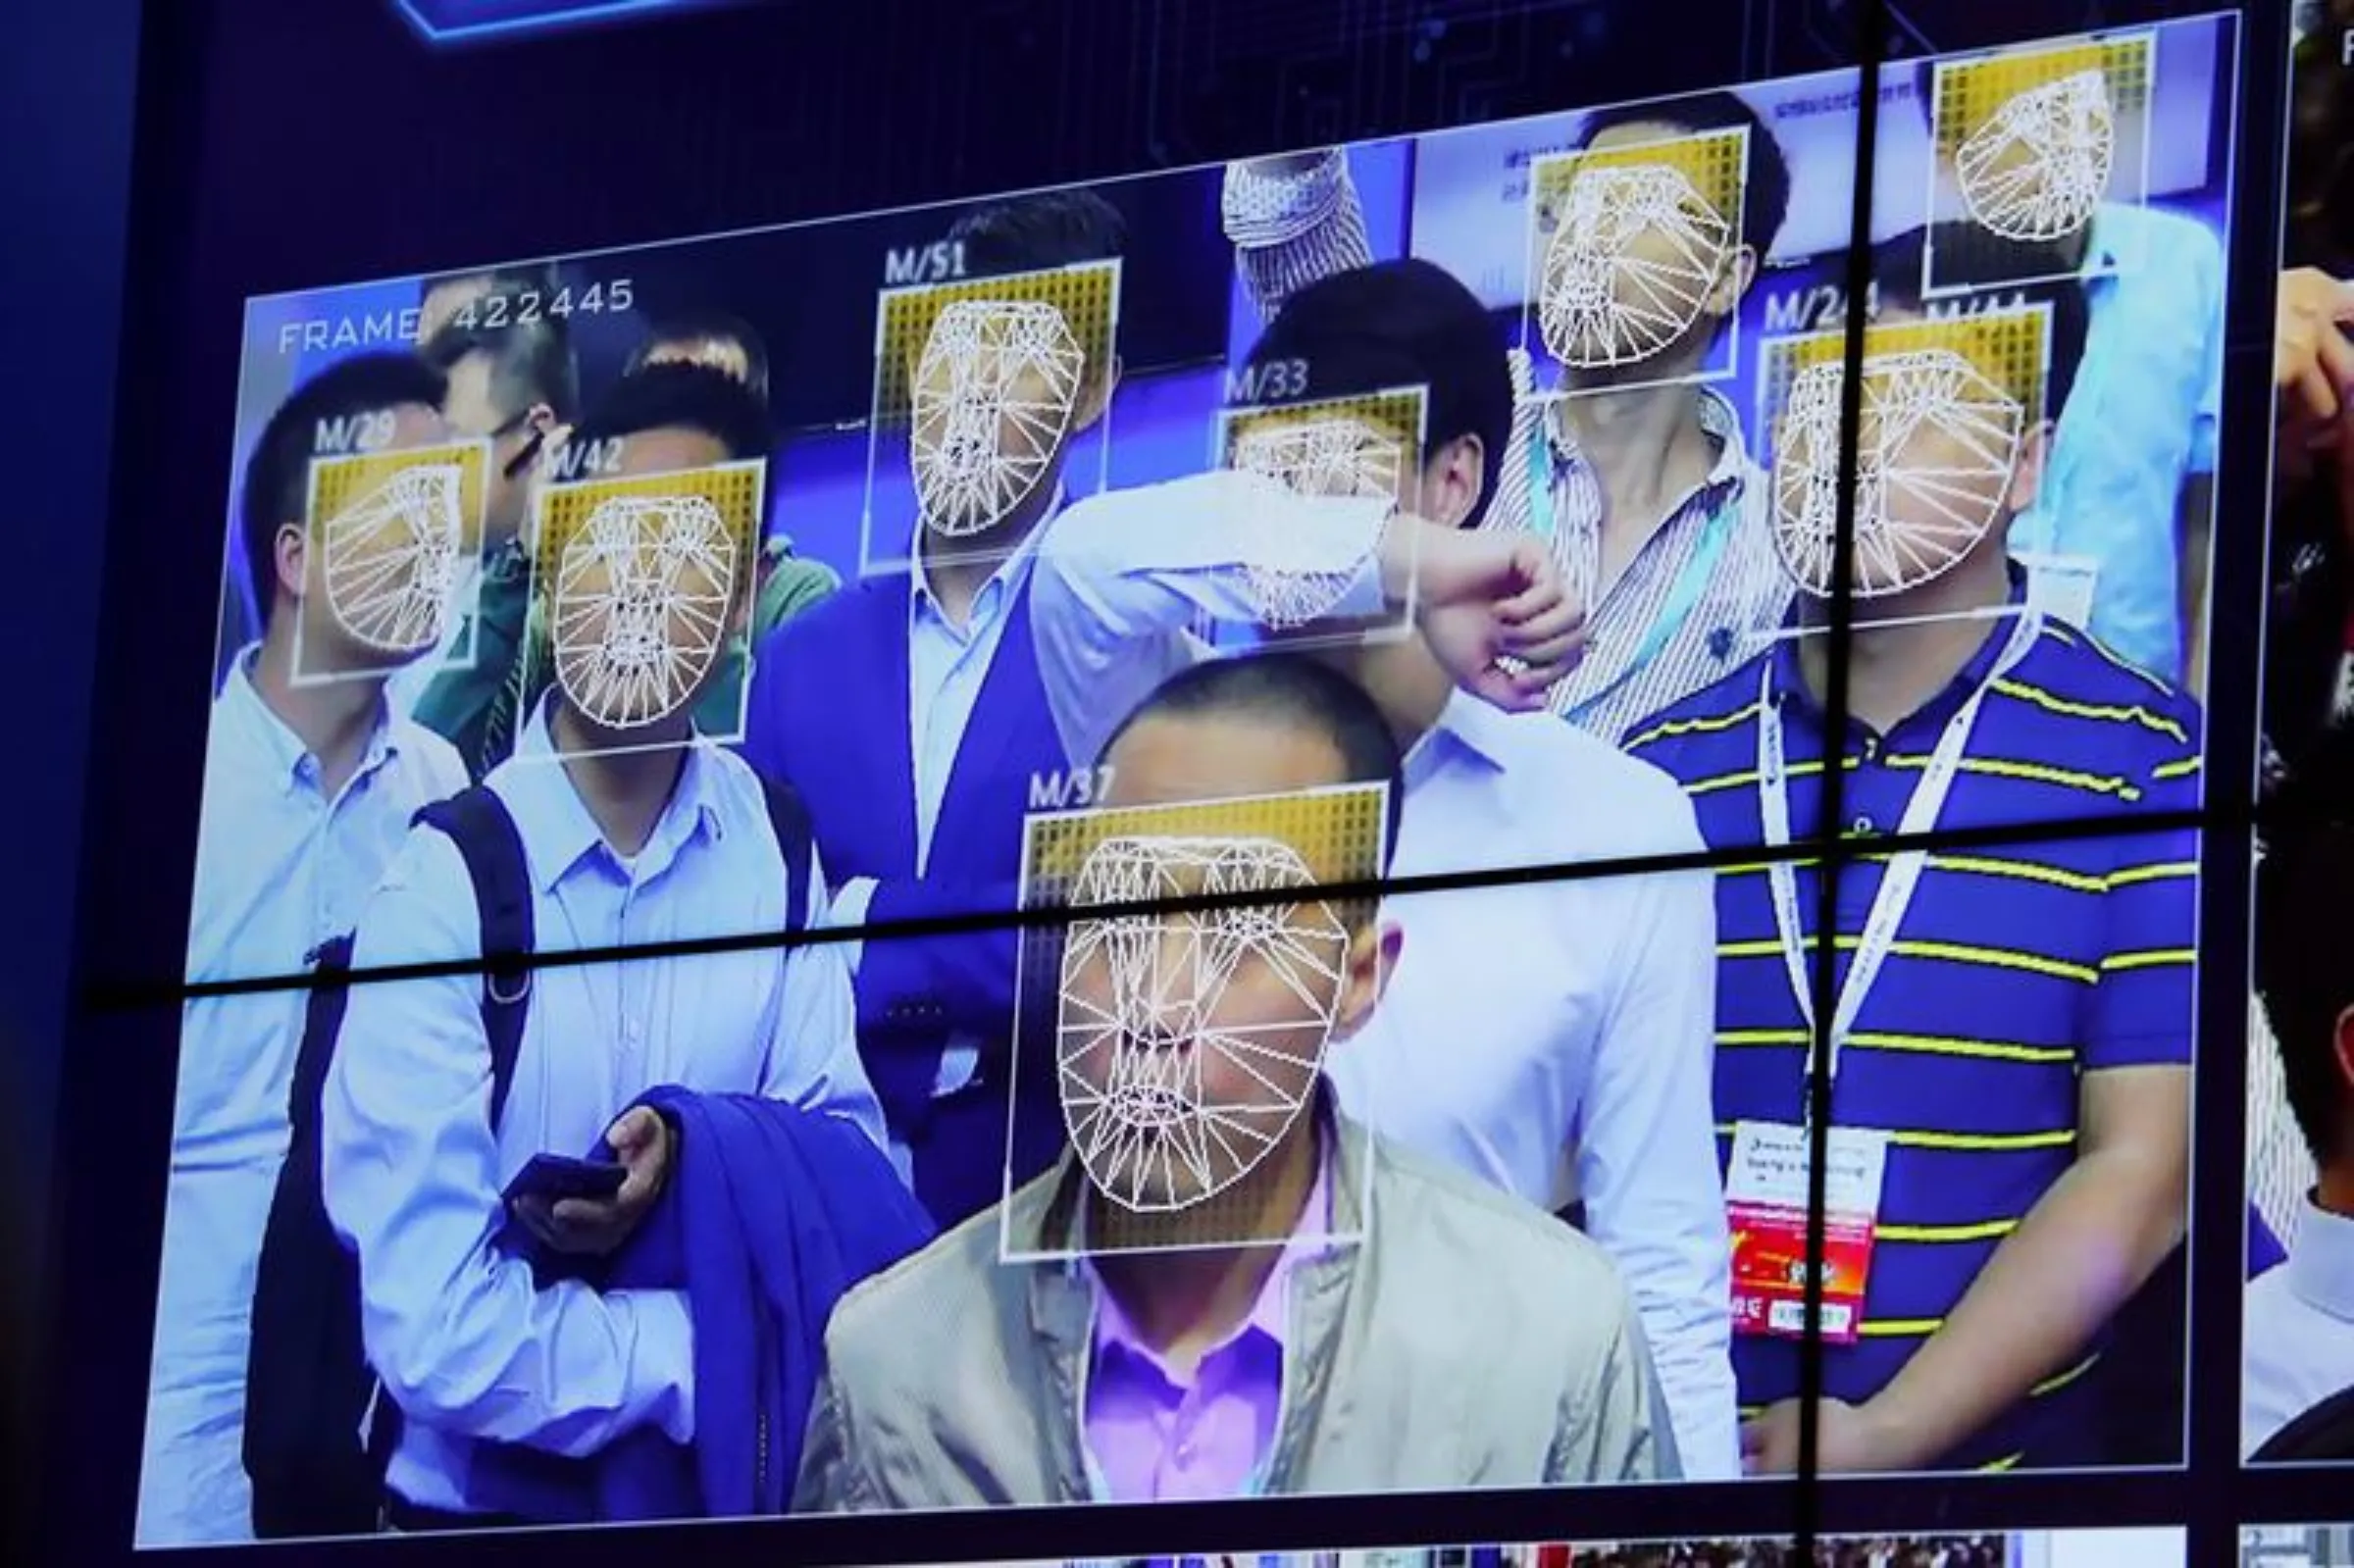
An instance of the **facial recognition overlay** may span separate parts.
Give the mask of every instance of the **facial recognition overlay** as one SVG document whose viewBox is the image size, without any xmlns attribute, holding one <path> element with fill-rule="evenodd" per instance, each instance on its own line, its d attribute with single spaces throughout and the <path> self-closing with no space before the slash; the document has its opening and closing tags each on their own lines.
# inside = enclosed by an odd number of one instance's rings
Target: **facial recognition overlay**
<svg viewBox="0 0 2354 1568">
<path fill-rule="evenodd" d="M 1022 907 L 1063 911 L 1063 923 L 1024 930 L 1019 986 L 1026 997 L 1015 1052 L 1051 1052 L 1070 1153 L 1088 1180 L 1086 1212 L 1183 1217 L 1152 1248 L 1189 1250 L 1281 1243 L 1303 1235 L 1339 1242 L 1358 1239 L 1316 1215 L 1279 1236 L 1255 1235 L 1245 1183 L 1310 1112 L 1334 1029 L 1353 936 L 1369 910 L 1316 894 L 1321 887 L 1377 879 L 1385 855 L 1386 785 L 1354 785 L 1224 801 L 1036 814 L 1025 825 Z M 1073 1253 L 1141 1249 L 1083 1228 Z M 1032 1249 L 1036 1239 L 1003 1237 L 1006 1263 L 1062 1255 Z"/>
<path fill-rule="evenodd" d="M 1578 373 L 1561 386 L 1564 395 L 1663 383 L 1666 379 L 1718 380 L 1736 374 L 1739 358 L 1737 319 L 1698 374 L 1680 378 L 1648 377 L 1642 368 L 1695 330 L 1711 298 L 1725 287 L 1743 242 L 1741 224 L 1749 152 L 1746 126 L 1620 146 L 1598 147 L 1536 159 L 1529 179 L 1530 288 L 1523 314 L 1522 343 L 1537 363 Z"/>
<path fill-rule="evenodd" d="M 1393 500 L 1412 512 L 1426 450 L 1427 392 L 1422 387 L 1401 387 L 1358 396 L 1220 409 L 1215 419 L 1215 466 L 1264 476 L 1300 496 Z M 1346 620 L 1324 615 L 1347 582 L 1254 565 L 1251 570 L 1254 600 L 1261 607 L 1255 634 L 1281 640 L 1288 647 L 1392 640 L 1411 634 L 1416 596 L 1410 572 L 1407 591 L 1376 617 Z M 1204 622 L 1193 630 L 1206 642 L 1233 642 L 1235 631 Z"/>
<path fill-rule="evenodd" d="M 2050 309 L 2036 306 L 1871 326 L 1866 335 L 1855 482 L 1854 595 L 1867 600 L 1907 592 L 1943 576 L 1975 549 L 2000 515 L 2022 438 L 2044 419 Z M 1773 537 L 1783 567 L 1805 594 L 1823 599 L 1831 593 L 1841 475 L 1840 411 L 1845 376 L 1843 330 L 1768 340 L 1762 355 L 1758 428 L 1768 434 Z"/>
<path fill-rule="evenodd" d="M 698 695 L 730 644 L 745 636 L 742 615 L 764 494 L 765 463 L 754 460 L 663 474 L 546 484 L 537 495 L 531 592 L 547 631 L 544 671 L 524 670 L 526 690 L 550 680 L 572 706 L 609 740 L 595 749 L 612 752 L 655 749 L 674 743 L 631 738 L 684 709 Z M 742 700 L 729 731 L 698 737 L 732 743 L 742 734 Z"/>
<path fill-rule="evenodd" d="M 1931 213 L 1936 220 L 1964 219 L 1996 241 L 2068 241 L 2094 225 L 2104 204 L 2141 205 L 2147 196 L 2156 36 L 2146 32 L 1937 62 L 1931 79 Z M 1930 294 L 2033 279 L 2003 276 L 2002 245 L 1971 245 L 1927 248 L 1923 287 Z M 2108 270 L 2131 271 L 2142 258 L 2131 254 L 2107 259 Z"/>
<path fill-rule="evenodd" d="M 323 591 L 342 646 L 323 648 L 305 637 L 302 618 L 296 619 L 291 680 L 297 684 L 382 677 L 387 664 L 429 653 L 439 644 L 453 617 L 468 626 L 472 605 L 455 602 L 466 560 L 481 549 L 487 453 L 485 442 L 462 441 L 318 457 L 310 465 L 305 518 L 306 547 L 314 555 L 313 582 Z M 473 650 L 470 630 L 447 654 L 453 668 L 471 665 Z"/>
<path fill-rule="evenodd" d="M 1044 271 L 885 291 L 879 298 L 875 343 L 875 379 L 861 561 L 864 574 L 909 567 L 920 536 L 926 559 L 943 562 L 992 553 L 1003 525 L 1039 503 L 1083 425 L 1093 423 L 1084 474 L 1072 469 L 1064 481 L 1075 495 L 1102 489 L 1110 455 L 1106 379 L 1117 344 L 1121 266 L 1111 260 Z"/>
</svg>

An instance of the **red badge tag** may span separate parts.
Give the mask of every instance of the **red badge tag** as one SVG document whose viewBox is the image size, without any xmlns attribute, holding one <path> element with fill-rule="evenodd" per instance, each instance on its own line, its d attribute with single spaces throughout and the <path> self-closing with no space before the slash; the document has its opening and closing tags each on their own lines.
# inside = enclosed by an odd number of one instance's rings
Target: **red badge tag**
<svg viewBox="0 0 2354 1568">
<path fill-rule="evenodd" d="M 1727 1183 L 1728 1221 L 1731 1234 L 1734 1329 L 1738 1333 L 1798 1339 L 1804 1334 L 1807 1274 L 1808 1139 L 1804 1128 L 1746 1121 L 1737 1126 Z M 1854 1129 L 1831 1131 L 1823 1244 L 1822 1336 L 1827 1343 L 1852 1344 L 1860 1333 L 1885 1164 L 1887 1135 Z"/>
</svg>

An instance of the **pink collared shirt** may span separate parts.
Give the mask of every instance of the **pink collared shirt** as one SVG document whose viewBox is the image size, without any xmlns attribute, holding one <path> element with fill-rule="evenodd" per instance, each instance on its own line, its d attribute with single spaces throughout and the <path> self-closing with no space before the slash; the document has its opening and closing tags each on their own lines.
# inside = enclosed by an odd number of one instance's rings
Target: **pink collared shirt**
<svg viewBox="0 0 2354 1568">
<path fill-rule="evenodd" d="M 1083 1428 L 1100 1486 L 1109 1501 L 1225 1499 L 1246 1494 L 1272 1445 L 1280 1410 L 1289 1281 L 1298 1264 L 1329 1245 L 1331 1202 L 1328 1153 L 1295 1229 L 1244 1323 L 1203 1356 L 1192 1380 L 1181 1379 L 1146 1342 L 1089 1259 L 1081 1262 L 1098 1303 Z"/>
</svg>

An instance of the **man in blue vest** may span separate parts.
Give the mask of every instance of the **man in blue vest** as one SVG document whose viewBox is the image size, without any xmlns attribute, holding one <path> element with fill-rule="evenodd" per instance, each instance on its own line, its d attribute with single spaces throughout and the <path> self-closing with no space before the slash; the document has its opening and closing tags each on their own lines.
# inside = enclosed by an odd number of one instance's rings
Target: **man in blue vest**
<svg viewBox="0 0 2354 1568">
<path fill-rule="evenodd" d="M 1064 430 L 1033 482 L 997 517 L 917 522 L 912 569 L 873 576 L 788 625 L 758 647 L 743 754 L 759 770 L 792 784 L 809 805 L 836 895 L 833 919 L 843 925 L 1014 907 L 1022 824 L 1031 780 L 1059 772 L 1063 758 L 1030 648 L 1029 576 L 1039 531 L 1064 504 L 1062 470 L 1070 436 L 1100 420 L 1119 376 L 1115 357 L 1082 366 Z M 859 1045 L 889 1123 L 895 1156 L 936 1220 L 952 1225 L 1000 1197 L 1007 1154 L 1004 1072 L 1014 1005 L 1015 932 L 866 940 L 854 954 Z M 950 229 L 969 276 L 1000 276 L 1115 259 L 1126 241 L 1120 213 L 1092 192 L 1057 192 L 976 208 Z M 1050 1142 L 1010 1150 L 1016 1183 L 1042 1172 L 1055 1152 Z M 1057 1131 L 1050 1073 L 1024 1087 L 1044 1112 L 1020 1123 Z"/>
</svg>

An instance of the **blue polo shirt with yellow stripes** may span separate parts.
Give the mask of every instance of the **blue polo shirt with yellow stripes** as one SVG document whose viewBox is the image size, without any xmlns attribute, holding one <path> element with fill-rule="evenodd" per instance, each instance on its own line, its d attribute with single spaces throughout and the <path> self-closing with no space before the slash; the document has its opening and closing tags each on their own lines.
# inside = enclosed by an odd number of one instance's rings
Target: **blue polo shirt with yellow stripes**
<svg viewBox="0 0 2354 1568">
<path fill-rule="evenodd" d="M 1859 1341 L 1825 1347 L 1826 1392 L 1851 1403 L 1871 1397 L 1946 1319 L 1996 1249 L 2077 1157 L 2079 1078 L 2105 1069 L 2189 1063 L 2193 1013 L 2197 835 L 2175 828 L 1930 855 L 1895 941 L 1842 1054 L 1832 1101 L 1836 1122 L 1892 1135 Z M 2201 738 L 2196 705 L 2072 628 L 2047 620 L 2021 659 L 1992 683 L 1937 829 L 2033 825 L 2191 808 L 2198 800 Z M 1950 716 L 1994 674 L 2013 625 L 2002 620 L 1948 688 L 1883 735 L 1851 719 L 1843 746 L 1826 746 L 1826 716 L 1801 679 L 1794 638 L 1633 731 L 1627 749 L 1684 784 L 1712 849 L 1756 848 L 1765 838 L 1757 784 L 1762 672 L 1782 716 L 1794 836 L 1820 823 L 1825 754 L 1837 751 L 1844 773 L 1841 833 L 1864 837 L 1893 834 Z M 1730 865 L 1718 878 L 1719 978 L 1714 1095 L 1721 1163 L 1739 1120 L 1802 1123 L 1808 1033 L 1781 955 L 1764 866 Z M 2095 1344 L 1940 1463 L 1941 1468 L 2073 1465 L 2096 1461 Z M 1799 1393 L 1798 1341 L 1742 1335 L 1733 1351 L 1744 1413 Z M 1849 863 L 1838 884 L 1836 949 L 1842 983 L 1887 862 L 1868 855 Z M 1813 947 L 1820 873 L 1799 866 L 1800 918 Z"/>
</svg>

